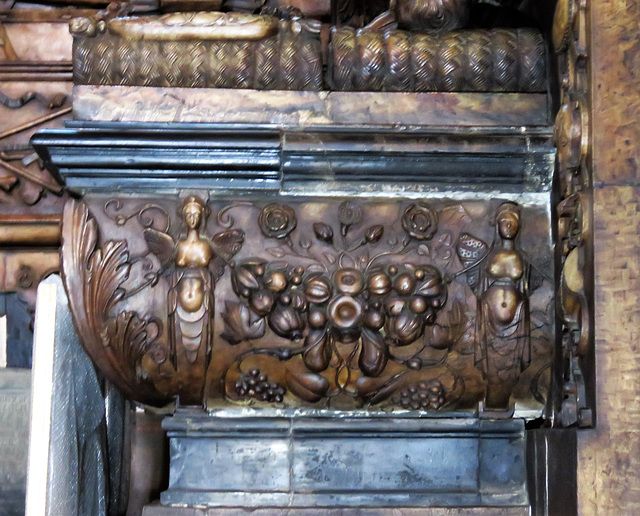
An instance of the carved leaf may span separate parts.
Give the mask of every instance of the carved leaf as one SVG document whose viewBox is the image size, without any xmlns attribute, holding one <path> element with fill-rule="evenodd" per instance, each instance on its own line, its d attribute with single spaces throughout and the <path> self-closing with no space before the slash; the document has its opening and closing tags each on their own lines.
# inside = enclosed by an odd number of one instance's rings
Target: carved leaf
<svg viewBox="0 0 640 516">
<path fill-rule="evenodd" d="M 97 249 L 92 255 L 87 268 L 87 278 L 86 287 L 89 291 L 88 302 L 96 316 L 105 319 L 109 316 L 116 303 L 120 301 L 124 295 L 124 290 L 120 288 L 121 284 L 128 279 L 130 270 L 129 255 L 126 243 L 122 241 L 107 241 L 101 249 Z"/>
<path fill-rule="evenodd" d="M 84 298 L 85 272 L 91 255 L 97 244 L 97 228 L 94 220 L 89 217 L 89 213 L 85 204 L 71 199 L 66 203 L 63 211 L 62 244 L 62 258 L 63 274 L 71 305 L 80 309 L 84 304 Z"/>
<path fill-rule="evenodd" d="M 357 381 L 355 387 L 360 397 L 372 404 L 377 404 L 389 398 L 397 390 L 398 386 L 400 375 L 398 375 L 387 380 L 383 378 L 376 378 L 365 376 L 360 377 Z"/>
<path fill-rule="evenodd" d="M 129 255 L 126 243 L 122 241 L 107 241 L 102 249 L 97 249 L 97 227 L 94 219 L 90 217 L 88 209 L 84 203 L 72 200 L 65 205 L 63 213 L 63 243 L 62 247 L 63 273 L 71 306 L 75 313 L 84 315 L 78 319 L 79 332 L 83 335 L 99 339 L 101 330 L 105 325 L 115 304 L 120 301 L 125 292 L 119 287 L 128 278 L 130 267 L 128 261 Z"/>
<path fill-rule="evenodd" d="M 270 254 L 277 258 L 281 258 L 285 256 L 285 252 L 280 248 L 278 247 L 274 247 L 272 248 L 268 248 L 266 251 Z"/>
<path fill-rule="evenodd" d="M 326 393 L 329 387 L 329 382 L 323 377 L 314 373 L 293 373 L 287 370 L 286 381 L 289 391 L 301 399 L 312 403 L 320 400 Z"/>
<path fill-rule="evenodd" d="M 225 323 L 225 329 L 221 335 L 228 343 L 234 345 L 246 340 L 258 339 L 264 336 L 266 329 L 266 324 L 265 320 L 254 313 L 247 307 L 241 303 L 237 302 L 227 301 L 225 304 L 225 309 L 222 315 L 223 320 Z"/>
<path fill-rule="evenodd" d="M 375 377 L 379 376 L 385 368 L 388 360 L 387 349 L 381 334 L 368 328 L 363 328 L 361 337 L 362 341 L 362 350 L 359 359 L 359 368 L 366 376 Z"/>
<path fill-rule="evenodd" d="M 337 261 L 337 257 L 334 254 L 330 253 L 324 253 L 324 256 L 327 261 L 328 262 L 333 265 Z"/>
<path fill-rule="evenodd" d="M 323 329 L 319 330 L 310 330 L 305 341 L 305 347 L 307 347 L 303 354 L 303 360 L 308 369 L 317 373 L 326 370 L 330 362 L 332 353 L 331 348 L 328 344 L 327 331 Z"/>
<path fill-rule="evenodd" d="M 308 266 L 307 265 L 306 272 L 309 274 L 315 274 L 322 273 L 326 270 L 321 265 L 317 264 L 312 264 Z"/>
<path fill-rule="evenodd" d="M 117 358 L 118 363 L 127 365 L 128 380 L 133 383 L 143 379 L 140 368 L 140 364 L 144 355 L 150 348 L 153 341 L 149 338 L 147 330 L 148 321 L 140 320 L 135 312 L 127 311 L 121 311 L 116 318 L 109 320 L 105 329 L 104 336 L 105 344 Z"/>
</svg>

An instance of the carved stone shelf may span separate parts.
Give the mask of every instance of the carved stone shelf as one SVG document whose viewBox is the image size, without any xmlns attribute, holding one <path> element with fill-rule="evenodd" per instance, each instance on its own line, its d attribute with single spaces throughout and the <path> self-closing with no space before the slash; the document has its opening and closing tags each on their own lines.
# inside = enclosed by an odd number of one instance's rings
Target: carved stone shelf
<svg viewBox="0 0 640 516">
<path fill-rule="evenodd" d="M 134 122 L 240 123 L 271 124 L 279 126 L 358 125 L 489 127 L 549 127 L 552 122 L 549 116 L 549 96 L 539 93 L 358 92 L 269 91 L 230 89 L 163 88 L 131 86 L 75 86 L 74 88 L 74 118 L 78 120 Z"/>
<path fill-rule="evenodd" d="M 164 504 L 185 505 L 301 508 L 306 507 L 496 507 L 528 507 L 526 479 L 526 439 L 523 420 L 487 421 L 472 419 L 424 419 L 412 417 L 352 417 L 348 415 L 328 417 L 311 417 L 291 415 L 210 416 L 179 413 L 163 423 L 171 440 L 171 467 L 169 487 L 160 498 Z M 214 475 L 201 474 L 213 465 L 223 465 Z"/>
</svg>

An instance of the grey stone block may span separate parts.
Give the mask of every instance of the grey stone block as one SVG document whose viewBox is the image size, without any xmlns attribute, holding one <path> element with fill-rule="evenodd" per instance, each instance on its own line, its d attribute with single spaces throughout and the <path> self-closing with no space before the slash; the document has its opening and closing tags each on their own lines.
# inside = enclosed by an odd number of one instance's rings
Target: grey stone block
<svg viewBox="0 0 640 516">
<path fill-rule="evenodd" d="M 296 414 L 267 417 L 235 417 L 230 415 L 177 414 L 163 422 L 170 439 L 170 488 L 160 496 L 163 504 L 208 507 L 439 507 L 527 507 L 524 422 L 520 420 L 439 419 L 412 417 L 324 417 Z"/>
<path fill-rule="evenodd" d="M 23 515 L 25 510 L 25 502 L 28 444 L 31 382 L 31 371 L 22 369 L 0 369 L 0 516 L 14 516 Z"/>
</svg>

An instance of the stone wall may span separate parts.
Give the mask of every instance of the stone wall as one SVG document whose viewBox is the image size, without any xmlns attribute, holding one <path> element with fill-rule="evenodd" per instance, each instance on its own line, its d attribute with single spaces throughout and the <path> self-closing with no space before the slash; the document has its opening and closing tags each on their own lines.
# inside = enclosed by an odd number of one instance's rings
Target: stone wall
<svg viewBox="0 0 640 516">
<path fill-rule="evenodd" d="M 595 202 L 594 215 L 595 247 L 597 408 L 598 417 L 596 430 L 579 432 L 579 468 L 578 475 L 580 513 L 586 515 L 637 514 L 640 510 L 640 482 L 637 472 L 640 450 L 640 345 L 638 338 L 640 331 L 640 240 L 640 185 L 638 168 L 640 164 L 640 83 L 640 1 L 596 0 L 592 2 L 593 149 Z"/>
</svg>

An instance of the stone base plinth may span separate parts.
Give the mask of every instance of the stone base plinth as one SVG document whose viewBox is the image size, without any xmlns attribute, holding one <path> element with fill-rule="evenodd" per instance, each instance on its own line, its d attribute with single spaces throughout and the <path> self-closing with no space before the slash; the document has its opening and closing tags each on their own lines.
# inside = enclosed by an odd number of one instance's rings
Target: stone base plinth
<svg viewBox="0 0 640 516">
<path fill-rule="evenodd" d="M 492 421 L 472 419 L 426 419 L 415 417 L 321 417 L 296 415 L 273 417 L 230 417 L 184 414 L 165 419 L 163 424 L 170 438 L 170 488 L 160 496 L 164 506 L 271 508 L 308 508 L 461 507 L 528 507 L 526 483 L 526 441 L 523 420 Z"/>
</svg>

